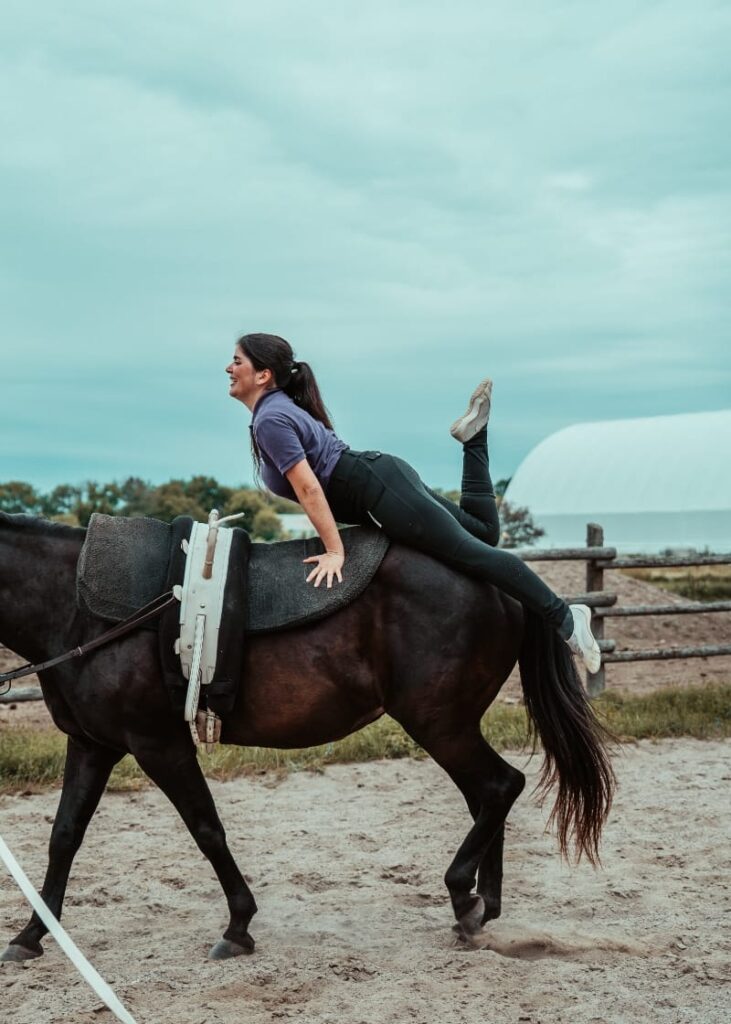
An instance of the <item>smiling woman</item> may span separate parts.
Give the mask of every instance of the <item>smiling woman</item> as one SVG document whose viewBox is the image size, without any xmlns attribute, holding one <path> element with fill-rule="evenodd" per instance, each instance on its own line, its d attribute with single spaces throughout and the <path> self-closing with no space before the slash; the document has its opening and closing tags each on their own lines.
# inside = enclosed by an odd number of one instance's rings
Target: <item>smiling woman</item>
<svg viewBox="0 0 731 1024">
<path fill-rule="evenodd" d="M 314 565 L 306 581 L 331 588 L 335 579 L 341 583 L 345 552 L 336 523 L 375 524 L 391 539 L 422 551 L 460 571 L 493 584 L 539 615 L 560 634 L 592 673 L 600 667 L 600 650 L 590 628 L 590 610 L 584 605 L 569 606 L 517 557 L 496 548 L 501 531 L 489 468 L 487 433 L 492 387 L 490 379 L 482 380 L 471 396 L 465 413 L 452 424 L 451 435 L 463 445 L 463 472 L 459 506 L 427 487 L 410 465 L 398 457 L 376 451 L 354 452 L 335 434 L 310 364 L 296 361 L 291 345 L 278 335 L 247 334 L 238 339 L 231 363 L 225 368 L 230 380 L 229 394 L 252 411 L 251 438 L 254 461 L 268 487 L 276 494 L 299 502 L 323 542 L 324 553 L 303 560 Z"/>
</svg>

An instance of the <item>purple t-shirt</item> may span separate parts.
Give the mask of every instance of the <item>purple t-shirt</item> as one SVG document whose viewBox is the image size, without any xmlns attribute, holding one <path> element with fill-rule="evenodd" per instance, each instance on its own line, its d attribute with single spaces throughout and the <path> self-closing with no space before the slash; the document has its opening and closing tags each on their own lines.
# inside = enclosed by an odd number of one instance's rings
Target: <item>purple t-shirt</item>
<svg viewBox="0 0 731 1024">
<path fill-rule="evenodd" d="M 261 473 L 263 481 L 270 490 L 279 496 L 297 501 L 296 494 L 286 478 L 285 473 L 305 457 L 324 490 L 341 453 L 349 447 L 330 429 L 299 406 L 278 387 L 264 393 L 255 405 L 250 426 L 261 455 Z"/>
</svg>

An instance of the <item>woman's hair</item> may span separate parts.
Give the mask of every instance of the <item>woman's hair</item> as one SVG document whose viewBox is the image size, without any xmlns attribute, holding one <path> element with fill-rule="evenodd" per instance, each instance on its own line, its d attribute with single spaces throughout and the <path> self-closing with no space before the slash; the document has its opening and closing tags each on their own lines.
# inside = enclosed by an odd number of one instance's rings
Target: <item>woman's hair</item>
<svg viewBox="0 0 731 1024">
<path fill-rule="evenodd" d="M 325 406 L 313 371 L 308 363 L 295 361 L 291 345 L 284 339 L 278 336 L 262 333 L 246 334 L 239 338 L 236 344 L 249 359 L 257 371 L 268 369 L 272 372 L 276 386 L 280 388 L 310 415 L 321 422 L 329 429 L 333 429 L 329 413 Z M 257 477 L 261 458 L 252 430 L 252 452 Z"/>
<path fill-rule="evenodd" d="M 328 429 L 332 429 L 332 424 L 327 410 L 323 402 L 312 368 L 305 362 L 297 362 L 290 344 L 283 338 L 268 334 L 259 333 L 244 335 L 238 339 L 237 344 L 242 351 L 249 359 L 256 370 L 271 369 L 276 385 L 314 418 L 322 422 Z"/>
</svg>

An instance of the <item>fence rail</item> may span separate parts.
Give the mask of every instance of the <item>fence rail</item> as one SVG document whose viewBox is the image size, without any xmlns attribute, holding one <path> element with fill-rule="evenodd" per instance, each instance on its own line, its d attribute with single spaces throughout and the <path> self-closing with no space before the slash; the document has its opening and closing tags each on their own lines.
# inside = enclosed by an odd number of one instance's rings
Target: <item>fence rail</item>
<svg viewBox="0 0 731 1024">
<path fill-rule="evenodd" d="M 547 549 L 521 548 L 511 549 L 511 553 L 526 561 L 554 561 L 609 560 L 608 564 L 613 567 L 617 554 L 615 547 L 606 547 L 601 544 L 594 546 L 588 544 L 584 547 Z"/>
<path fill-rule="evenodd" d="M 515 549 L 514 553 L 526 561 L 586 560 L 586 594 L 566 597 L 567 603 L 584 603 L 592 609 L 592 628 L 602 652 L 602 665 L 597 673 L 587 673 L 587 691 L 594 697 L 606 688 L 605 664 L 731 655 L 731 644 L 704 645 L 637 650 L 617 651 L 615 641 L 604 637 L 604 627 L 606 618 L 660 615 L 707 614 L 731 611 L 731 601 L 699 602 L 682 602 L 659 605 L 617 605 L 618 595 L 605 589 L 604 572 L 608 570 L 639 568 L 668 568 L 721 565 L 731 564 L 731 554 L 645 555 L 618 557 L 615 548 L 605 546 L 603 529 L 599 524 L 589 523 L 587 527 L 587 543 L 585 548 L 554 549 Z"/>
<path fill-rule="evenodd" d="M 731 644 L 723 645 L 705 645 L 692 647 L 663 648 L 632 651 L 610 652 L 603 656 L 604 663 L 652 660 L 665 660 L 679 658 L 689 658 L 731 655 Z"/>
<path fill-rule="evenodd" d="M 731 601 L 720 601 L 718 602 L 693 602 L 664 605 L 645 605 L 599 608 L 596 614 L 606 617 L 685 614 L 693 614 L 731 611 Z"/>
<path fill-rule="evenodd" d="M 600 561 L 598 565 L 600 569 L 653 568 L 676 567 L 686 567 L 720 565 L 731 563 L 731 554 L 707 554 L 709 555 L 655 556 L 643 556 L 619 558 L 608 556 L 612 560 Z M 605 556 L 596 556 L 601 559 Z"/>
<path fill-rule="evenodd" d="M 634 568 L 669 568 L 731 564 L 731 553 L 706 555 L 682 555 L 618 557 L 615 547 L 605 546 L 603 529 L 599 524 L 589 523 L 587 527 L 587 544 L 583 547 L 552 549 L 518 548 L 511 552 L 525 561 L 586 561 L 586 593 L 565 597 L 566 602 L 586 604 L 592 609 L 592 628 L 602 652 L 602 665 L 597 673 L 587 673 L 587 691 L 594 696 L 606 689 L 605 664 L 731 655 L 731 644 L 704 645 L 640 650 L 616 651 L 616 641 L 605 638 L 604 627 L 606 618 L 659 615 L 708 614 L 731 611 L 731 601 L 699 602 L 679 602 L 675 604 L 617 606 L 618 595 L 604 588 L 604 571 Z M 43 699 L 39 687 L 24 687 L 0 696 L 0 704 Z"/>
</svg>

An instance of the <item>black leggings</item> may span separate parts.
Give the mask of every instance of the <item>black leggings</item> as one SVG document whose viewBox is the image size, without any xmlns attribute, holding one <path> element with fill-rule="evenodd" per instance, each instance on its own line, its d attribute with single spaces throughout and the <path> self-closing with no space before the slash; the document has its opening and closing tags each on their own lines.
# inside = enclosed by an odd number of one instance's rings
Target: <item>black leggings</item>
<svg viewBox="0 0 731 1024">
<path fill-rule="evenodd" d="M 564 623 L 569 607 L 523 561 L 507 551 L 496 548 L 500 536 L 499 519 L 489 471 L 486 434 L 484 429 L 463 447 L 463 471 L 461 497 L 459 506 L 428 488 L 410 465 L 398 457 L 374 451 L 356 452 L 349 449 L 342 454 L 331 476 L 326 492 L 335 519 L 340 523 L 359 524 L 375 522 L 390 539 L 433 555 L 439 560 L 465 573 L 490 582 L 537 613 L 557 629 Z"/>
</svg>

